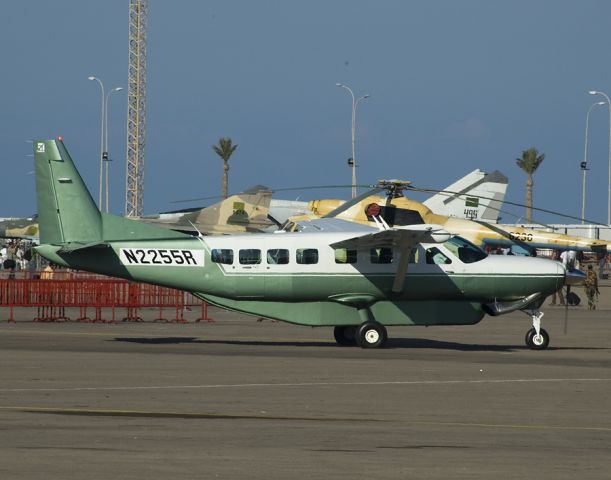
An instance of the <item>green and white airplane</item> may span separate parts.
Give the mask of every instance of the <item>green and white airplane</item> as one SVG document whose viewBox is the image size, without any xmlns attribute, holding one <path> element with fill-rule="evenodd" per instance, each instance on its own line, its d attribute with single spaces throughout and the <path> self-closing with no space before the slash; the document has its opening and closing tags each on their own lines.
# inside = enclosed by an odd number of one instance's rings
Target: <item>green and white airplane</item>
<svg viewBox="0 0 611 480">
<path fill-rule="evenodd" d="M 498 315 L 521 309 L 532 316 L 533 326 L 526 335 L 526 344 L 535 350 L 548 347 L 549 336 L 539 323 L 543 314 L 538 309 L 544 298 L 575 279 L 559 262 L 536 258 L 505 256 L 487 256 L 481 249 L 433 224 L 411 225 L 391 228 L 382 220 L 372 227 L 330 217 L 311 221 L 309 227 L 300 232 L 259 233 L 210 237 L 190 235 L 99 212 L 62 140 L 34 140 L 36 181 L 41 244 L 36 250 L 48 260 L 66 267 L 185 290 L 217 306 L 254 315 L 302 325 L 334 327 L 335 340 L 342 345 L 356 344 L 364 348 L 382 347 L 387 339 L 386 326 L 413 325 L 469 325 L 478 323 L 486 314 Z M 324 223 L 324 233 L 316 226 Z"/>
</svg>

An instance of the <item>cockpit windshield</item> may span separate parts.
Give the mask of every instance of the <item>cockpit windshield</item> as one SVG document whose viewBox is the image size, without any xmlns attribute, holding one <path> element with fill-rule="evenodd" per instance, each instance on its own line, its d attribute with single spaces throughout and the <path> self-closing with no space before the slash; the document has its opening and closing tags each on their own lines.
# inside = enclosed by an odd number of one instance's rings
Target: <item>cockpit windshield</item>
<svg viewBox="0 0 611 480">
<path fill-rule="evenodd" d="M 464 263 L 473 263 L 481 260 L 487 257 L 487 254 L 481 249 L 475 245 L 463 238 L 458 236 L 454 236 L 443 245 Z"/>
</svg>

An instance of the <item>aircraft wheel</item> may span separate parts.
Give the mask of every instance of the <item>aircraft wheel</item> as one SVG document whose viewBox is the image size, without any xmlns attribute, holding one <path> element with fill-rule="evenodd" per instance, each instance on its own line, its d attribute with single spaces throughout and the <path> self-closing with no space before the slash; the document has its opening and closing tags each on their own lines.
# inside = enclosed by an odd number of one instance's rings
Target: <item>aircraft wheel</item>
<svg viewBox="0 0 611 480">
<path fill-rule="evenodd" d="M 547 348 L 549 344 L 550 337 L 546 330 L 540 328 L 540 334 L 538 337 L 536 334 L 536 330 L 532 327 L 527 333 L 525 337 L 525 342 L 528 347 L 534 350 L 543 350 Z"/>
<path fill-rule="evenodd" d="M 336 341 L 339 345 L 346 346 L 354 346 L 356 343 L 356 337 L 355 339 L 356 331 L 356 326 L 336 326 L 334 329 L 334 336 Z"/>
<path fill-rule="evenodd" d="M 379 348 L 383 346 L 387 339 L 387 332 L 385 327 L 379 323 L 375 322 L 365 322 L 359 326 L 356 332 L 356 343 L 363 348 Z"/>
</svg>

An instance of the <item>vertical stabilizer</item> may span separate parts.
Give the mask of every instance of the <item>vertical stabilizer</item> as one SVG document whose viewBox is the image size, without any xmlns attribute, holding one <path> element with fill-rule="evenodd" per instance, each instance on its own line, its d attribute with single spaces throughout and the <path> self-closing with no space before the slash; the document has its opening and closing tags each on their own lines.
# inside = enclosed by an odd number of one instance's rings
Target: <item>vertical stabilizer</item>
<svg viewBox="0 0 611 480">
<path fill-rule="evenodd" d="M 506 192 L 508 181 L 507 177 L 498 171 L 487 173 L 476 169 L 437 194 L 423 202 L 430 209 L 437 214 L 473 220 L 481 220 L 494 223 L 498 221 L 500 211 Z"/>
<path fill-rule="evenodd" d="M 57 140 L 34 140 L 34 146 L 38 215 L 41 244 L 61 244 L 73 242 L 82 243 L 102 241 L 102 226 L 101 215 L 95 203 L 76 168 L 61 139 Z"/>
</svg>

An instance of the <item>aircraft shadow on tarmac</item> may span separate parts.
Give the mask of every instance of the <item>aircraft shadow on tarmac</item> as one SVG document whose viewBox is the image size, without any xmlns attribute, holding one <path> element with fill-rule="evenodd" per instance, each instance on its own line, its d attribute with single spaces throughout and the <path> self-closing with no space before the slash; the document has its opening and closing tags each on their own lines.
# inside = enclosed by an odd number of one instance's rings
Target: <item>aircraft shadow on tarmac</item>
<svg viewBox="0 0 611 480">
<path fill-rule="evenodd" d="M 206 340 L 195 337 L 115 337 L 112 341 L 145 344 L 157 345 L 182 344 L 207 344 L 257 346 L 284 346 L 307 347 L 337 347 L 336 342 L 288 341 L 267 341 L 245 340 Z"/>
<path fill-rule="evenodd" d="M 116 337 L 111 341 L 141 344 L 154 345 L 194 344 L 258 346 L 283 347 L 288 346 L 297 347 L 356 348 L 354 347 L 341 347 L 332 341 L 273 341 L 251 340 L 208 340 L 195 337 Z M 422 349 L 482 352 L 511 352 L 529 350 L 528 346 L 516 345 L 493 345 L 464 343 L 418 338 L 391 338 L 387 342 L 383 350 L 402 349 Z M 572 347 L 549 347 L 547 351 L 580 350 L 611 350 L 604 347 Z"/>
<path fill-rule="evenodd" d="M 161 345 L 175 344 L 196 343 L 205 343 L 196 337 L 115 337 L 112 341 L 132 343 L 142 344 Z"/>
</svg>

